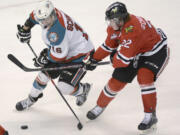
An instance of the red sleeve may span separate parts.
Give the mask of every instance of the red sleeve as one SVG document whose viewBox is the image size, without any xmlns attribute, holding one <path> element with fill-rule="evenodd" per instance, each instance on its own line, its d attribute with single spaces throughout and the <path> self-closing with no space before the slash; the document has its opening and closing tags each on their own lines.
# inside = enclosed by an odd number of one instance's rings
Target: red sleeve
<svg viewBox="0 0 180 135">
<path fill-rule="evenodd" d="M 99 61 L 103 59 L 109 55 L 110 53 L 104 50 L 100 47 L 95 51 L 95 54 L 94 52 L 93 57 L 94 59 Z"/>
<path fill-rule="evenodd" d="M 114 35 L 112 28 L 108 27 L 107 30 L 107 37 L 105 41 L 95 52 L 93 56 L 93 58 L 97 60 L 101 60 L 108 56 L 110 53 L 117 49 L 118 45 L 118 43 L 116 41 L 116 37 L 112 38 L 114 36 L 113 33 Z"/>
</svg>

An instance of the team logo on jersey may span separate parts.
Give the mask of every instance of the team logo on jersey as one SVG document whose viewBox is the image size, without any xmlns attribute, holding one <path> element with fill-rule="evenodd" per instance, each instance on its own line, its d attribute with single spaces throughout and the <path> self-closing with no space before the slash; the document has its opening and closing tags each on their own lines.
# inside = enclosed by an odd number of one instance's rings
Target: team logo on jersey
<svg viewBox="0 0 180 135">
<path fill-rule="evenodd" d="M 129 32 L 133 32 L 133 26 L 132 25 L 130 26 L 126 28 L 125 27 L 125 32 L 128 33 Z"/>
<path fill-rule="evenodd" d="M 57 42 L 58 38 L 58 37 L 57 33 L 53 32 L 51 32 L 48 37 L 51 42 Z"/>
</svg>

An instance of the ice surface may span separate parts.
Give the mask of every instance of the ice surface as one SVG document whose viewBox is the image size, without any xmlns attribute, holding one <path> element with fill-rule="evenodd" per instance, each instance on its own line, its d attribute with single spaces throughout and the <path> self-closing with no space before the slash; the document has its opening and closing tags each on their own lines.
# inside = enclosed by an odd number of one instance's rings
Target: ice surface
<svg viewBox="0 0 180 135">
<path fill-rule="evenodd" d="M 44 93 L 44 97 L 40 100 L 31 108 L 23 112 L 17 112 L 15 109 L 16 102 L 26 97 L 30 90 L 33 81 L 37 73 L 25 73 L 7 59 L 7 54 L 12 53 L 26 65 L 32 67 L 32 62 L 33 54 L 26 45 L 19 42 L 16 37 L 16 24 L 23 24 L 31 11 L 36 5 L 37 0 L 1 0 L 0 5 L 0 58 L 0 124 L 2 125 L 9 131 L 10 135 L 135 135 L 138 133 L 137 126 L 144 116 L 143 112 L 143 108 L 141 100 L 140 89 L 135 78 L 133 83 L 128 85 L 124 90 L 120 92 L 116 98 L 107 108 L 102 115 L 97 120 L 91 121 L 87 120 L 86 115 L 87 111 L 94 107 L 99 94 L 106 83 L 111 76 L 113 69 L 109 66 L 103 66 L 92 72 L 88 72 L 87 76 L 82 81 L 93 83 L 93 87 L 90 93 L 87 101 L 83 107 L 77 107 L 75 103 L 75 98 L 67 96 L 66 97 L 68 101 L 82 122 L 84 127 L 80 132 L 77 128 L 77 121 L 56 90 L 50 82 Z M 158 95 L 157 115 L 159 120 L 157 135 L 180 135 L 180 85 L 179 80 L 180 58 L 180 31 L 179 27 L 180 23 L 180 0 L 122 0 L 127 6 L 130 12 L 134 14 L 139 15 L 151 20 L 152 24 L 163 29 L 166 33 L 169 39 L 169 44 L 171 51 L 171 58 L 169 64 L 156 83 Z M 106 36 L 106 24 L 104 18 L 104 14 L 106 7 L 114 1 L 110 0 L 53 0 L 56 7 L 61 9 L 75 19 L 89 34 L 96 48 L 103 42 Z M 32 38 L 31 43 L 37 54 L 44 46 L 41 39 L 41 28 L 37 25 L 32 31 Z M 21 130 L 20 125 L 27 125 L 30 127 L 26 130 Z"/>
</svg>

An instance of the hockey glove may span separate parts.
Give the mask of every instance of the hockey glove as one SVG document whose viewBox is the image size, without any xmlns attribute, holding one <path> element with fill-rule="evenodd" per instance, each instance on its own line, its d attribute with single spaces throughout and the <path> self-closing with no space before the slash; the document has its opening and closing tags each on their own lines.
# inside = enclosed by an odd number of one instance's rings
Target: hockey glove
<svg viewBox="0 0 180 135">
<path fill-rule="evenodd" d="M 33 59 L 34 61 L 34 66 L 39 67 L 43 67 L 49 63 L 48 54 L 48 50 L 49 52 L 48 48 L 46 48 L 42 50 L 39 56 L 39 57 Z"/>
<path fill-rule="evenodd" d="M 27 30 L 23 29 L 23 26 L 19 25 L 17 25 L 17 27 L 18 31 L 16 35 L 17 35 L 17 38 L 21 41 L 19 42 L 26 43 L 30 42 L 31 34 L 30 28 L 29 30 Z"/>
<path fill-rule="evenodd" d="M 85 65 L 85 69 L 87 70 L 91 70 L 91 71 L 95 69 L 97 65 L 98 62 L 100 62 L 94 59 L 93 58 L 94 51 L 90 53 L 84 58 L 84 60 L 83 61 Z"/>
</svg>

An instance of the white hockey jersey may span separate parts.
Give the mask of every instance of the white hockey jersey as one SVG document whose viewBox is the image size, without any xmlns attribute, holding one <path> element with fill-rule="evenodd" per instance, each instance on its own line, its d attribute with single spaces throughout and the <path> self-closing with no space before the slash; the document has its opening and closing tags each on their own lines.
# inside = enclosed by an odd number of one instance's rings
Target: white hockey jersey
<svg viewBox="0 0 180 135">
<path fill-rule="evenodd" d="M 55 9 L 57 17 L 57 19 L 53 25 L 50 29 L 44 28 L 42 28 L 42 38 L 44 42 L 49 48 L 49 50 L 50 50 L 48 55 L 50 60 L 53 62 L 81 62 L 84 57 L 86 54 L 94 49 L 94 47 L 92 43 L 89 38 L 88 34 L 84 32 L 80 25 L 76 23 L 73 19 L 63 12 L 59 10 Z M 32 12 L 30 16 L 31 21 L 35 24 L 39 24 L 38 23 L 34 14 L 34 12 Z"/>
</svg>

